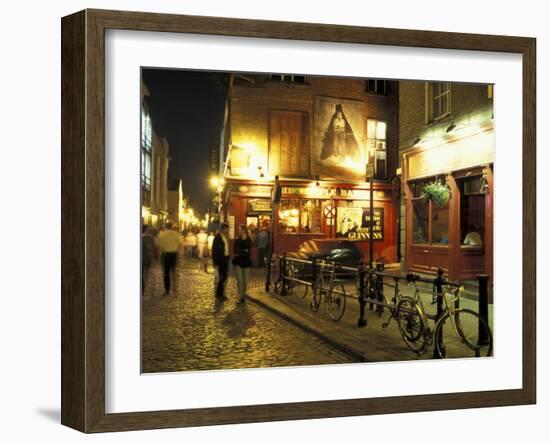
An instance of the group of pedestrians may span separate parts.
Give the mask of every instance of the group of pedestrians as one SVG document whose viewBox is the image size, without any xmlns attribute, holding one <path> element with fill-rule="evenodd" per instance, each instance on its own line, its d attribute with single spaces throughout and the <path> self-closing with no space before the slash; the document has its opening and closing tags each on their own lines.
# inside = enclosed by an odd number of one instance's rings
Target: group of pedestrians
<svg viewBox="0 0 550 442">
<path fill-rule="evenodd" d="M 191 229 L 185 232 L 184 233 L 184 242 L 185 256 L 188 258 L 196 257 L 200 259 L 204 259 L 207 257 L 209 249 L 211 246 L 214 236 L 211 232 L 209 235 L 203 227 L 197 232 Z"/>
<path fill-rule="evenodd" d="M 239 297 L 239 303 L 244 303 L 249 279 L 250 269 L 252 266 L 252 260 L 251 256 L 252 248 L 252 241 L 250 237 L 246 226 L 242 225 L 240 229 L 239 237 L 234 240 L 233 247 L 233 252 L 234 256 L 231 262 L 234 266 Z M 222 223 L 220 231 L 214 239 L 212 249 L 212 258 L 214 267 L 216 271 L 216 282 L 215 297 L 219 299 L 227 299 L 224 293 L 225 286 L 229 272 L 230 254 L 228 232 L 229 234 L 229 226 Z"/>
<path fill-rule="evenodd" d="M 263 229 L 256 235 L 253 241 L 246 226 L 241 225 L 238 236 L 233 242 L 231 251 L 230 245 L 228 224 L 222 224 L 217 234 L 213 236 L 202 230 L 192 236 L 188 233 L 182 235 L 178 230 L 177 225 L 167 222 L 165 228 L 155 237 L 152 227 L 144 226 L 142 237 L 142 294 L 145 290 L 145 283 L 153 262 L 160 257 L 162 269 L 165 294 L 169 295 L 174 288 L 176 275 L 176 267 L 178 256 L 178 251 L 183 247 L 186 258 L 197 257 L 202 260 L 207 271 L 206 254 L 210 251 L 215 272 L 215 297 L 219 300 L 227 299 L 224 292 L 229 273 L 231 263 L 235 271 L 239 298 L 239 303 L 244 303 L 249 281 L 250 269 L 252 265 L 252 249 L 256 246 L 258 255 L 258 264 L 263 266 L 267 253 L 269 238 L 267 230 Z M 196 247 L 196 255 L 194 251 Z"/>
</svg>

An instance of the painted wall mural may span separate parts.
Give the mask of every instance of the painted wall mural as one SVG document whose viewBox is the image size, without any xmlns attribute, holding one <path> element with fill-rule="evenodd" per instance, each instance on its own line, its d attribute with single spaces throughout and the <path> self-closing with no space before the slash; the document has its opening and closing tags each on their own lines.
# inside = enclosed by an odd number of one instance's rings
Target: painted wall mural
<svg viewBox="0 0 550 442">
<path fill-rule="evenodd" d="M 328 97 L 316 96 L 314 100 L 314 135 L 312 157 L 313 174 L 319 174 L 321 178 L 330 178 L 344 180 L 364 180 L 366 160 L 366 123 L 364 102 L 358 100 L 340 99 Z"/>
</svg>

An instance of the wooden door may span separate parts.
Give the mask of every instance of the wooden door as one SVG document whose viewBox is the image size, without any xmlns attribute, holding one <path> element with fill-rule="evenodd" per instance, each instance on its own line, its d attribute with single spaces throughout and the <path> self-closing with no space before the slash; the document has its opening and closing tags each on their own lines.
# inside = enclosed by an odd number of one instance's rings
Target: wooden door
<svg viewBox="0 0 550 442">
<path fill-rule="evenodd" d="M 270 173 L 275 175 L 286 176 L 306 176 L 308 173 L 308 151 L 306 145 L 306 123 L 305 114 L 301 112 L 277 111 L 270 111 L 270 133 L 269 165 Z"/>
</svg>

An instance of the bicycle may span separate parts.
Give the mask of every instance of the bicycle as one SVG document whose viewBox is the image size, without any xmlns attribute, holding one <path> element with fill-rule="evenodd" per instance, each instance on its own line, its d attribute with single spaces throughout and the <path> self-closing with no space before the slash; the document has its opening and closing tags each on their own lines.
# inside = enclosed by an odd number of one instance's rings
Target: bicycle
<svg viewBox="0 0 550 442">
<path fill-rule="evenodd" d="M 309 284 L 306 282 L 301 282 L 300 278 L 303 274 L 304 265 L 298 261 L 286 260 L 284 264 L 284 283 L 281 278 L 281 284 L 276 285 L 277 289 L 284 287 L 284 295 L 293 295 L 305 298 L 307 294 Z"/>
<path fill-rule="evenodd" d="M 313 294 L 310 308 L 317 313 L 324 298 L 325 311 L 327 311 L 332 320 L 339 321 L 344 314 L 346 305 L 346 292 L 343 282 L 337 278 L 337 271 L 339 267 L 333 262 L 328 262 L 323 261 L 319 262 L 320 272 L 318 276 L 314 281 L 312 287 Z"/>
<path fill-rule="evenodd" d="M 442 310 L 440 315 L 430 315 L 426 311 L 416 282 L 420 279 L 417 275 L 409 274 L 406 279 L 415 286 L 414 297 L 404 296 L 397 305 L 396 315 L 401 336 L 407 346 L 418 354 L 424 353 L 429 345 L 435 343 L 436 354 L 439 358 L 452 357 L 486 357 L 492 355 L 493 344 L 492 333 L 486 321 L 482 318 L 475 311 L 465 308 L 456 307 L 464 290 L 463 286 L 448 282 L 442 282 L 440 293 L 433 282 L 432 305 L 441 299 Z M 428 326 L 428 319 L 434 320 L 435 324 L 433 330 Z"/>
<path fill-rule="evenodd" d="M 378 264 L 377 267 L 367 267 L 365 281 L 365 290 L 367 302 L 372 310 L 374 305 L 376 305 L 376 312 L 380 318 L 381 317 L 385 308 L 389 308 L 392 313 L 392 317 L 397 303 L 397 294 L 395 294 L 391 301 L 393 308 L 384 293 L 384 286 L 389 286 L 393 288 L 394 286 L 385 283 L 383 277 L 376 272 L 380 272 L 380 268 Z M 360 283 L 361 275 L 361 271 L 358 271 L 356 278 L 356 289 L 357 293 L 361 293 Z"/>
</svg>

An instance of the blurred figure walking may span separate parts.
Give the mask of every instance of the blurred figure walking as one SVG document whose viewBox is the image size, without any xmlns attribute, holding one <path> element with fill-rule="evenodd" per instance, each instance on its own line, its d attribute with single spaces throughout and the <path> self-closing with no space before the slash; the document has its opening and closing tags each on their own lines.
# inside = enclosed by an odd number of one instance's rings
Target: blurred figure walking
<svg viewBox="0 0 550 442">
<path fill-rule="evenodd" d="M 215 297 L 219 299 L 227 299 L 224 293 L 225 285 L 227 279 L 229 268 L 229 241 L 228 236 L 229 232 L 229 228 L 228 224 L 224 223 L 221 226 L 220 231 L 214 238 L 212 246 L 212 259 L 216 274 L 217 283 L 215 293 Z"/>
<path fill-rule="evenodd" d="M 204 229 L 201 229 L 197 235 L 197 248 L 198 252 L 197 253 L 198 257 L 201 261 L 205 272 L 207 272 L 207 263 L 206 258 L 208 246 L 208 235 Z"/>
<path fill-rule="evenodd" d="M 193 231 L 189 230 L 186 234 L 184 240 L 185 248 L 185 252 L 186 258 L 190 258 L 194 257 L 197 244 L 197 237 Z"/>
<path fill-rule="evenodd" d="M 245 303 L 245 297 L 248 286 L 250 268 L 252 265 L 251 255 L 252 241 L 248 233 L 247 227 L 245 225 L 241 225 L 240 230 L 240 236 L 234 242 L 233 251 L 235 255 L 232 262 L 235 268 L 239 297 L 239 303 Z"/>
<path fill-rule="evenodd" d="M 154 261 L 158 259 L 158 250 L 153 232 L 152 226 L 144 225 L 142 228 L 142 240 L 141 244 L 142 250 L 141 249 L 142 267 L 142 297 L 145 292 L 145 286 L 149 275 L 150 269 Z"/>
<path fill-rule="evenodd" d="M 172 223 L 168 222 L 166 224 L 166 229 L 160 233 L 157 239 L 157 246 L 159 247 L 161 254 L 161 259 L 163 270 L 163 275 L 165 292 L 166 296 L 170 294 L 171 290 L 175 285 L 175 271 L 178 251 L 181 246 L 182 237 L 178 230 L 176 225 L 172 225 Z"/>
<path fill-rule="evenodd" d="M 256 244 L 257 242 L 258 267 L 264 267 L 266 258 L 268 254 L 269 246 L 269 232 L 266 227 L 262 227 L 260 231 L 257 235 Z"/>
</svg>

